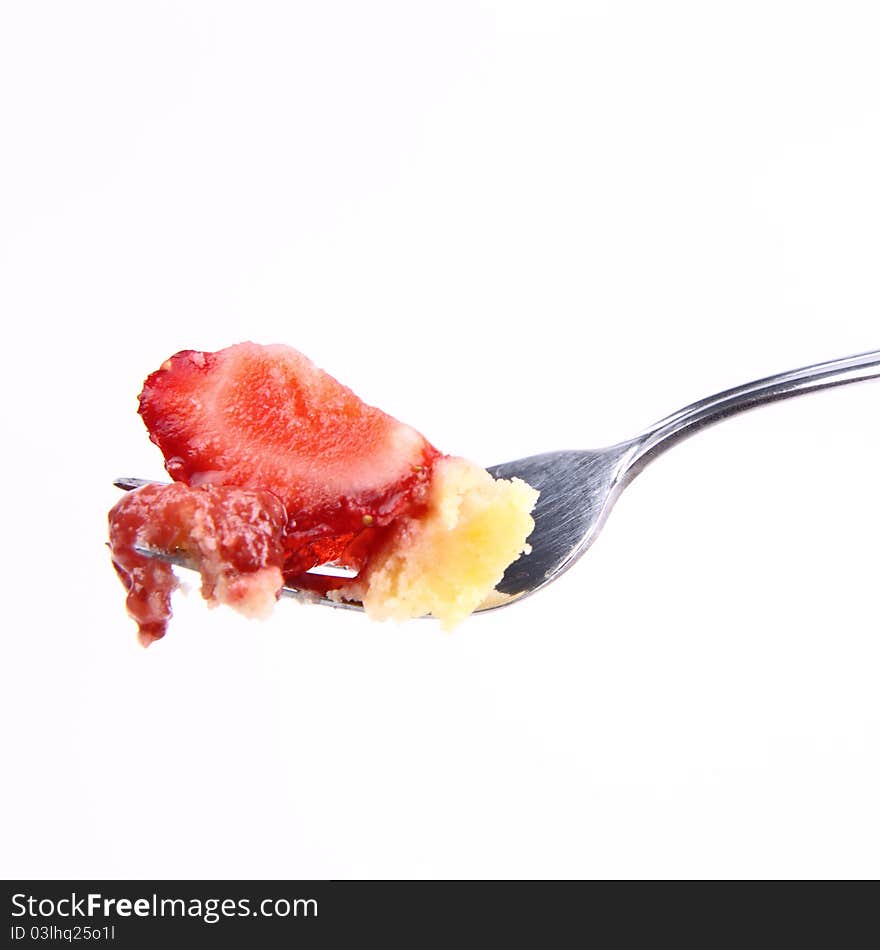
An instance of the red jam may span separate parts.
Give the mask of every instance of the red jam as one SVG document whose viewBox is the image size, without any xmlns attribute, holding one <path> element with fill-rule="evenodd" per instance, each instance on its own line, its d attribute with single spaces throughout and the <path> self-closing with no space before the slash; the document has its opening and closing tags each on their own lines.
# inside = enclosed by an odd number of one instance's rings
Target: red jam
<svg viewBox="0 0 880 950">
<path fill-rule="evenodd" d="M 128 611 L 138 624 L 140 641 L 145 646 L 164 635 L 171 616 L 171 594 L 179 584 L 169 563 L 136 553 L 135 546 L 181 553 L 201 571 L 203 597 L 247 608 L 249 601 L 264 593 L 268 580 L 277 578 L 276 592 L 281 585 L 281 568 L 286 557 L 283 531 L 287 520 L 283 505 L 270 493 L 215 486 L 192 488 L 182 484 L 145 486 L 124 496 L 109 513 L 111 557 L 126 590 Z M 274 576 L 266 569 L 275 568 Z"/>
</svg>

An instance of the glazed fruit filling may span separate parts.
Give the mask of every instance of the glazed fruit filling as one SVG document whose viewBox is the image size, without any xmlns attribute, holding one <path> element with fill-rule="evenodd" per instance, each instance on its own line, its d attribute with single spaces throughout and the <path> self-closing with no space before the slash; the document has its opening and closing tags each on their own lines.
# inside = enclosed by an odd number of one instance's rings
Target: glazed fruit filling
<svg viewBox="0 0 880 950">
<path fill-rule="evenodd" d="M 168 562 L 140 554 L 138 548 L 181 553 L 200 568 L 203 596 L 211 603 L 225 603 L 251 616 L 265 616 L 270 613 L 283 580 L 282 567 L 286 556 L 282 538 L 287 514 L 273 494 L 222 486 L 206 486 L 194 489 L 182 484 L 148 485 L 123 497 L 110 513 L 111 549 L 116 569 L 126 589 L 129 614 L 138 622 L 139 638 L 145 646 L 164 635 L 171 612 L 171 594 L 179 584 Z"/>
<path fill-rule="evenodd" d="M 538 494 L 519 480 L 497 481 L 472 463 L 443 456 L 417 431 L 369 405 L 292 348 L 244 343 L 213 353 L 182 350 L 146 379 L 140 398 L 140 412 L 152 439 L 162 451 L 173 485 L 149 485 L 122 498 L 110 513 L 110 543 L 114 564 L 128 591 L 128 607 L 145 645 L 164 635 L 171 613 L 170 595 L 177 583 L 169 564 L 137 552 L 139 547 L 179 553 L 202 573 L 202 594 L 211 603 L 226 603 L 251 615 L 266 615 L 283 583 L 344 599 L 360 600 L 371 617 L 402 619 L 430 612 L 450 628 L 477 607 L 500 579 L 507 565 L 523 552 L 534 523 L 530 513 Z M 359 572 L 354 582 L 305 573 L 320 564 L 342 564 Z"/>
</svg>

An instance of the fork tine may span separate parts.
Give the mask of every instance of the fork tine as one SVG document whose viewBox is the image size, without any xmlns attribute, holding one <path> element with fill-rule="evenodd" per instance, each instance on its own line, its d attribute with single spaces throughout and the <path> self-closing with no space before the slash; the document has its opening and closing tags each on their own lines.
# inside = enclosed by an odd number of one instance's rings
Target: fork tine
<svg viewBox="0 0 880 950">
<path fill-rule="evenodd" d="M 185 554 L 178 550 L 170 551 L 135 543 L 133 550 L 138 554 L 150 558 L 164 561 L 170 564 L 190 570 L 198 570 Z M 342 578 L 349 579 L 357 576 L 357 571 L 351 568 L 334 564 L 322 564 L 308 570 L 305 573 L 321 576 Z"/>
<path fill-rule="evenodd" d="M 154 480 L 144 479 L 133 477 L 119 477 L 113 481 L 114 486 L 125 491 L 131 491 L 145 486 L 151 484 L 161 484 Z"/>
<path fill-rule="evenodd" d="M 354 601 L 336 601 L 323 597 L 318 593 L 285 585 L 279 591 L 279 596 L 288 597 L 305 603 L 316 603 L 337 608 L 361 611 L 363 610 L 362 604 Z M 135 552 L 145 557 L 163 561 L 172 565 L 191 571 L 197 571 L 197 569 L 185 555 L 179 552 L 170 552 L 142 545 L 134 545 Z"/>
</svg>

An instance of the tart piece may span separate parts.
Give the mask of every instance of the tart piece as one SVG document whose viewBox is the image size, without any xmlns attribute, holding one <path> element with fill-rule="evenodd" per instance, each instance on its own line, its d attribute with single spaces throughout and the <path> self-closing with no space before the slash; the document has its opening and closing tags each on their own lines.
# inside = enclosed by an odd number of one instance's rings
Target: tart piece
<svg viewBox="0 0 880 950">
<path fill-rule="evenodd" d="M 526 539 L 535 525 L 530 513 L 539 494 L 520 480 L 496 480 L 473 463 L 443 455 L 418 432 L 368 404 L 292 348 L 242 343 L 211 354 L 187 349 L 171 357 L 144 382 L 139 408 L 152 440 L 161 448 L 174 485 L 150 485 L 122 499 L 110 513 L 112 557 L 128 593 L 128 605 L 145 644 L 163 635 L 170 615 L 170 595 L 177 583 L 168 564 L 138 554 L 136 546 L 182 552 L 202 574 L 202 594 L 212 603 L 226 603 L 252 614 L 265 614 L 284 582 L 338 599 L 359 600 L 373 619 L 402 619 L 428 614 L 438 617 L 450 629 L 487 599 L 511 562 L 528 549 Z M 305 573 L 326 563 L 342 564 L 358 572 L 354 581 Z"/>
</svg>

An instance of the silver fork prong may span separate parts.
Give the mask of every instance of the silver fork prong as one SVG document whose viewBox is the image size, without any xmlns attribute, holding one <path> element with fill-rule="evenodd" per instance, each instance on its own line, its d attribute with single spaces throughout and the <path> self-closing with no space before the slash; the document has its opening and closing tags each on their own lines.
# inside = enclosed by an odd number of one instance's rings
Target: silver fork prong
<svg viewBox="0 0 880 950">
<path fill-rule="evenodd" d="M 130 477 L 119 477 L 113 481 L 114 486 L 124 491 L 130 491 L 152 484 L 161 484 L 160 482 L 153 480 Z"/>
<path fill-rule="evenodd" d="M 141 544 L 135 544 L 133 547 L 134 552 L 141 556 L 156 560 L 160 560 L 170 564 L 190 570 L 197 570 L 192 561 L 182 551 L 169 551 L 156 548 Z"/>
<path fill-rule="evenodd" d="M 143 545 L 135 544 L 133 550 L 142 556 L 160 560 L 190 570 L 197 570 L 191 559 L 183 552 L 178 550 L 168 551 Z M 329 577 L 348 579 L 356 577 L 358 572 L 353 569 L 331 564 L 324 564 L 306 571 L 305 573 Z"/>
<path fill-rule="evenodd" d="M 358 602 L 340 602 L 323 597 L 317 593 L 284 585 L 279 592 L 279 596 L 287 597 L 305 603 L 315 603 L 337 608 L 362 611 L 364 607 Z M 167 551 L 143 545 L 134 545 L 133 550 L 141 556 L 166 562 L 174 566 L 195 572 L 198 570 L 193 563 L 182 551 Z"/>
</svg>

